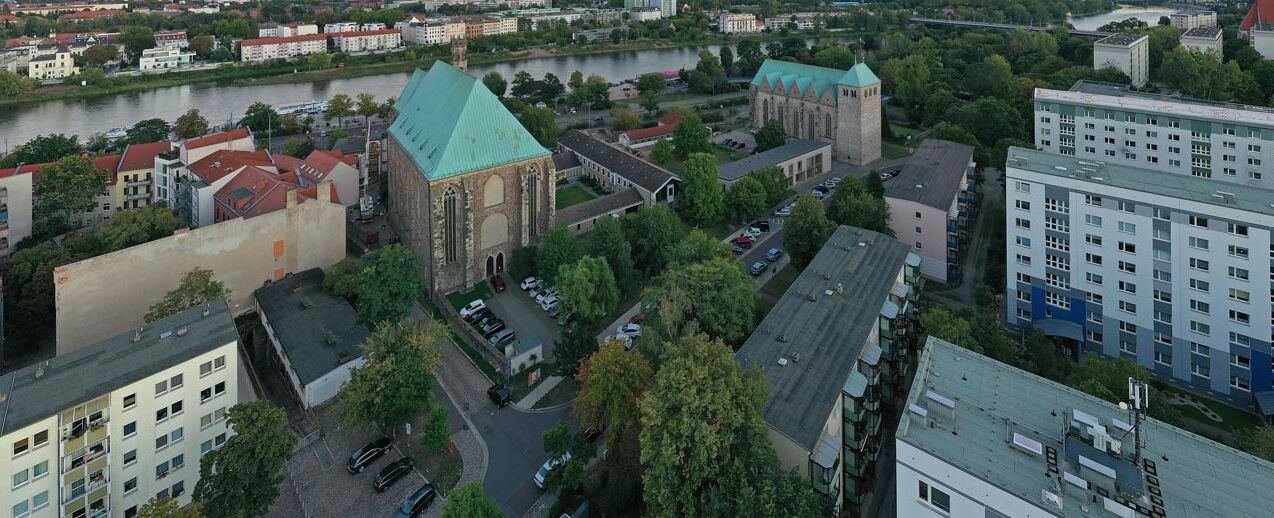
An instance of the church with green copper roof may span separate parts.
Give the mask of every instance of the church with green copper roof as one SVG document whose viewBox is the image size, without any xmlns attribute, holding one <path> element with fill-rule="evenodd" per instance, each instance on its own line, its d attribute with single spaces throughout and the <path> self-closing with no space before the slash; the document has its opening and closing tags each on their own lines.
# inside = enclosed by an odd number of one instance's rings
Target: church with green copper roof
<svg viewBox="0 0 1274 518">
<path fill-rule="evenodd" d="M 769 59 L 760 67 L 750 85 L 752 128 L 759 129 L 771 121 L 776 121 L 784 127 L 789 138 L 832 143 L 834 159 L 857 165 L 864 165 L 881 158 L 881 119 L 880 80 L 866 64 L 859 63 L 847 70 L 843 70 Z"/>
<path fill-rule="evenodd" d="M 396 116 L 388 131 L 389 218 L 401 233 L 400 238 L 420 256 L 431 291 L 440 294 L 466 289 L 507 269 L 513 249 L 535 244 L 553 222 L 555 204 L 552 156 L 480 80 L 449 64 L 437 60 L 428 72 L 416 70 L 394 107 Z"/>
</svg>

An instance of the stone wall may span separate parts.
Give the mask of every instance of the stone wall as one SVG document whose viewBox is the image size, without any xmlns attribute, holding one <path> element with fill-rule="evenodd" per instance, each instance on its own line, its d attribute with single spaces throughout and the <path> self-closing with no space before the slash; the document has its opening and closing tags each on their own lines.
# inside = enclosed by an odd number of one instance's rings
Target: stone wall
<svg viewBox="0 0 1274 518">
<path fill-rule="evenodd" d="M 345 207 L 327 202 L 329 188 L 319 188 L 320 199 L 296 205 L 295 192 L 289 193 L 288 208 L 248 219 L 236 219 L 191 230 L 184 230 L 170 237 L 59 267 L 54 272 L 56 311 L 57 354 L 64 354 L 140 326 L 148 308 L 178 286 L 182 275 L 196 267 L 212 270 L 215 278 L 232 291 L 228 300 L 232 312 L 239 314 L 253 310 L 252 292 L 266 282 L 315 267 L 327 269 L 345 256 Z"/>
</svg>

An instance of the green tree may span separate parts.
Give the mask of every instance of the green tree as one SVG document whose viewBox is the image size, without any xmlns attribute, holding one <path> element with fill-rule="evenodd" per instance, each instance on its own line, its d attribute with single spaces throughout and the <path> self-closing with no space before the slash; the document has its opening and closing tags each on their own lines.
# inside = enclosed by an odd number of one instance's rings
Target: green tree
<svg viewBox="0 0 1274 518">
<path fill-rule="evenodd" d="M 598 345 L 594 330 L 591 326 L 571 325 L 555 339 L 553 355 L 557 363 L 557 373 L 562 376 L 574 376 L 580 367 L 581 362 L 598 349 Z"/>
<path fill-rule="evenodd" d="M 328 101 L 328 105 L 324 114 L 327 119 L 335 121 L 338 128 L 342 126 L 343 117 L 350 116 L 354 114 L 355 105 L 354 101 L 349 95 L 343 94 L 336 94 Z"/>
<path fill-rule="evenodd" d="M 625 234 L 632 248 L 635 267 L 649 275 L 659 272 L 669 263 L 673 249 L 683 232 L 680 219 L 666 205 L 657 205 L 642 209 L 623 218 Z"/>
<path fill-rule="evenodd" d="M 1038 329 L 1031 329 L 1025 337 L 1025 357 L 1030 363 L 1030 371 L 1050 379 L 1061 382 L 1067 378 L 1074 363 L 1059 352 L 1058 347 L 1051 339 Z"/>
<path fill-rule="evenodd" d="M 699 60 L 694 71 L 701 74 L 707 81 L 707 89 L 697 89 L 703 93 L 715 93 L 717 87 L 724 83 L 726 75 L 725 69 L 722 65 L 720 59 L 707 50 L 702 50 L 699 54 Z M 695 90 L 694 85 L 691 85 L 691 89 Z"/>
<path fill-rule="evenodd" d="M 633 262 L 631 246 L 625 236 L 622 223 L 618 219 L 612 218 L 603 218 L 598 220 L 584 244 L 584 252 L 588 255 L 605 259 L 614 277 L 615 283 L 621 294 L 628 294 L 636 285 L 636 274 Z"/>
<path fill-rule="evenodd" d="M 875 198 L 883 198 L 886 192 L 882 178 L 878 171 L 872 170 L 863 179 L 864 188 L 869 195 Z"/>
<path fill-rule="evenodd" d="M 576 379 L 580 386 L 574 401 L 573 413 L 580 423 L 598 428 L 607 427 L 608 440 L 615 434 L 638 424 L 638 402 L 649 386 L 653 370 L 643 355 L 629 353 L 621 342 L 612 340 L 602 345 L 581 363 Z"/>
<path fill-rule="evenodd" d="M 498 503 L 484 493 L 481 481 L 475 481 L 458 488 L 449 495 L 442 513 L 442 518 L 503 518 L 504 514 Z"/>
<path fill-rule="evenodd" d="M 414 303 L 424 290 L 424 283 L 420 273 L 421 269 L 418 257 L 405 245 L 395 244 L 375 250 L 354 262 L 355 274 L 354 305 L 359 316 L 359 321 L 369 327 L 375 326 L 383 322 L 399 322 L 409 314 Z"/>
<path fill-rule="evenodd" d="M 829 237 L 834 229 L 834 225 L 828 218 L 821 203 L 807 194 L 803 194 L 799 198 L 785 225 L 784 240 L 790 254 L 792 263 L 801 268 L 814 257 Z"/>
<path fill-rule="evenodd" d="M 242 127 L 246 127 L 257 133 L 267 132 L 273 128 L 282 127 L 281 118 L 271 105 L 258 101 L 253 103 L 248 107 L 244 117 L 240 120 L 238 125 Z"/>
<path fill-rule="evenodd" d="M 719 61 L 726 75 L 728 75 L 734 64 L 734 52 L 727 46 L 723 46 L 719 52 Z"/>
<path fill-rule="evenodd" d="M 709 128 L 703 124 L 702 119 L 695 113 L 688 111 L 682 113 L 682 122 L 678 125 L 671 138 L 676 156 L 681 159 L 686 159 L 691 153 L 710 153 L 712 145 L 709 140 L 710 134 Z"/>
<path fill-rule="evenodd" d="M 427 451 L 434 454 L 440 453 L 446 449 L 450 442 L 447 423 L 448 419 L 447 409 L 442 406 L 436 406 L 430 410 L 429 414 L 422 428 L 421 436 L 419 440 L 422 447 Z"/>
<path fill-rule="evenodd" d="M 224 284 L 213 277 L 214 273 L 210 270 L 195 267 L 183 275 L 178 287 L 166 294 L 163 299 L 148 308 L 144 321 L 150 323 L 163 319 L 189 309 L 214 301 L 223 301 L 230 295 L 230 291 Z"/>
<path fill-rule="evenodd" d="M 882 76 L 892 79 L 892 89 L 899 103 L 908 108 L 913 108 L 925 99 L 930 81 L 931 71 L 939 68 L 923 54 L 912 54 L 900 59 L 896 58 L 888 60 L 882 68 Z"/>
<path fill-rule="evenodd" d="M 140 144 L 167 140 L 171 129 L 168 123 L 162 119 L 156 118 L 139 121 L 126 131 L 125 143 L 132 144 Z"/>
<path fill-rule="evenodd" d="M 649 93 L 643 93 L 640 98 L 639 103 L 642 108 L 646 110 L 647 114 L 653 117 L 659 110 L 660 101 L 657 94 L 647 92 Z"/>
<path fill-rule="evenodd" d="M 787 136 L 785 129 L 777 119 L 771 119 L 765 123 L 761 129 L 756 133 L 756 151 L 759 152 L 775 148 L 786 144 Z"/>
<path fill-rule="evenodd" d="M 85 64 L 96 67 L 100 67 L 106 63 L 117 59 L 119 55 L 119 49 L 113 45 L 93 45 L 83 51 L 82 58 Z"/>
<path fill-rule="evenodd" d="M 352 369 L 350 380 L 341 389 L 339 407 L 341 418 L 350 427 L 372 426 L 382 432 L 387 432 L 410 421 L 429 405 L 430 381 L 441 360 L 441 341 L 447 336 L 447 329 L 443 324 L 431 320 L 418 324 L 403 325 L 385 322 L 376 327 L 362 345 L 364 363 Z"/>
<path fill-rule="evenodd" d="M 847 70 L 856 64 L 856 56 L 853 50 L 845 47 L 837 46 L 833 46 L 820 51 L 813 56 L 815 65 L 842 70 Z"/>
<path fill-rule="evenodd" d="M 1018 107 L 1000 98 L 984 97 L 949 111 L 948 116 L 951 122 L 969 131 L 982 143 L 993 143 L 1006 138 L 1025 138 L 1029 127 Z"/>
<path fill-rule="evenodd" d="M 154 34 L 152 29 L 144 26 L 131 25 L 123 28 L 115 40 L 119 44 L 123 44 L 131 59 L 134 63 L 141 55 L 144 50 L 155 47 L 155 41 Z"/>
<path fill-rule="evenodd" d="M 541 241 L 537 255 L 540 276 L 548 286 L 555 286 L 563 266 L 572 265 L 581 258 L 583 254 L 579 244 L 564 223 L 560 223 L 548 231 Z"/>
<path fill-rule="evenodd" d="M 1274 427 L 1264 426 L 1257 426 L 1240 432 L 1236 434 L 1236 441 L 1240 448 L 1251 454 L 1262 458 L 1268 461 L 1274 461 Z"/>
<path fill-rule="evenodd" d="M 667 86 L 667 79 L 662 73 L 647 73 L 639 77 L 636 85 L 639 92 L 643 94 L 660 94 Z"/>
<path fill-rule="evenodd" d="M 207 59 L 211 54 L 215 45 L 215 41 L 213 37 L 209 35 L 199 35 L 190 40 L 189 47 L 191 51 L 195 52 L 200 59 Z"/>
<path fill-rule="evenodd" d="M 20 249 L 12 254 L 7 261 L 0 263 L 0 273 L 3 273 L 5 305 L 6 337 L 11 344 L 35 343 L 52 333 L 54 308 L 54 293 L 53 270 L 58 266 L 73 262 L 77 259 L 64 247 L 59 246 L 50 241 L 45 241 L 38 244 Z"/>
<path fill-rule="evenodd" d="M 508 85 L 507 81 L 502 76 L 499 72 L 492 71 L 483 76 L 482 80 L 485 86 L 494 94 L 498 97 L 503 97 L 507 91 Z"/>
<path fill-rule="evenodd" d="M 264 516 L 277 497 L 281 478 L 280 471 L 287 459 L 292 455 L 297 439 L 295 435 L 287 431 L 287 413 L 267 401 L 254 401 L 235 405 L 227 411 L 228 425 L 234 432 L 222 447 L 208 452 L 200 459 L 200 477 L 193 494 L 195 499 L 202 502 L 204 515 L 208 518 L 238 518 L 250 516 Z"/>
<path fill-rule="evenodd" d="M 170 236 L 176 231 L 189 225 L 164 204 L 154 204 L 143 207 L 119 212 L 99 230 L 100 238 L 106 250 L 120 250 Z"/>
<path fill-rule="evenodd" d="M 748 175 L 758 180 L 766 192 L 766 206 L 775 206 L 791 193 L 791 182 L 778 166 L 768 166 L 752 172 Z"/>
<path fill-rule="evenodd" d="M 98 198 L 107 182 L 107 174 L 98 169 L 91 158 L 77 156 L 68 156 L 40 170 L 34 185 L 33 235 L 51 237 L 72 229 L 73 225 L 73 218 L 96 206 Z"/>
<path fill-rule="evenodd" d="M 524 98 L 535 92 L 535 79 L 527 72 L 524 70 L 516 73 L 512 82 L 512 87 L 511 94 L 515 97 L 520 98 Z"/>
<path fill-rule="evenodd" d="M 687 264 L 703 262 L 729 256 L 729 247 L 725 242 L 709 235 L 701 229 L 694 228 L 682 239 L 676 242 L 672 250 L 670 258 L 670 264 Z"/>
<path fill-rule="evenodd" d="M 198 110 L 192 108 L 182 115 L 178 117 L 173 127 L 173 131 L 178 139 L 188 139 L 198 137 L 207 133 L 209 129 L 208 121 L 204 118 Z"/>
<path fill-rule="evenodd" d="M 658 301 L 668 299 L 679 299 L 684 302 L 678 306 L 685 312 L 676 317 L 684 323 L 696 323 L 698 331 L 733 344 L 741 343 L 752 330 L 755 312 L 755 280 L 744 271 L 740 262 L 730 258 L 717 258 L 701 262 L 676 264 L 669 267 L 643 295 L 643 301 L 649 306 L 660 306 L 661 315 L 666 309 Z"/>
<path fill-rule="evenodd" d="M 380 110 L 380 104 L 376 102 L 374 94 L 365 92 L 357 94 L 356 107 L 356 112 L 360 115 L 364 117 L 364 126 L 369 126 L 369 121 L 370 117 L 376 115 Z"/>
<path fill-rule="evenodd" d="M 838 190 L 833 195 L 827 210 L 827 215 L 829 219 L 839 225 L 846 225 L 875 231 L 888 235 L 893 235 L 888 225 L 889 214 L 888 207 L 883 198 L 874 197 L 865 192 L 851 193 L 847 190 Z"/>
<path fill-rule="evenodd" d="M 982 61 L 968 66 L 964 75 L 965 90 L 979 97 L 990 96 L 1004 98 L 1008 97 L 1009 89 L 1012 84 L 1013 75 L 1011 66 L 1005 58 L 997 54 L 993 54 Z"/>
<path fill-rule="evenodd" d="M 555 146 L 560 130 L 556 122 L 556 114 L 551 108 L 537 108 L 528 105 L 519 112 L 518 119 L 522 124 L 541 145 L 550 147 Z"/>
<path fill-rule="evenodd" d="M 0 161 L 0 167 L 10 168 L 15 167 L 19 164 L 37 164 L 57 161 L 65 157 L 82 153 L 83 149 L 76 136 L 69 136 L 58 134 L 38 135 L 26 143 L 19 146 L 14 149 Z"/>
<path fill-rule="evenodd" d="M 303 159 L 309 156 L 315 149 L 312 141 L 306 137 L 291 138 L 284 142 L 282 153 L 295 158 Z"/>
<path fill-rule="evenodd" d="M 641 119 L 630 110 L 623 107 L 617 107 L 611 110 L 611 116 L 615 119 L 611 126 L 614 131 L 620 132 L 641 127 Z"/>
<path fill-rule="evenodd" d="M 662 166 L 671 163 L 674 159 L 674 150 L 672 142 L 667 139 L 660 139 L 651 147 L 650 157 L 651 161 Z"/>
<path fill-rule="evenodd" d="M 1072 370 L 1066 381 L 1067 385 L 1114 403 L 1124 401 L 1127 391 L 1128 378 L 1134 378 L 1144 382 L 1152 379 L 1149 371 L 1128 358 L 1104 359 L 1093 353 L 1089 353 Z M 1152 387 L 1150 391 L 1149 413 L 1151 417 L 1167 422 L 1174 422 L 1181 414 L 1168 403 L 1160 390 Z"/>
<path fill-rule="evenodd" d="M 35 81 L 6 70 L 0 70 L 0 97 L 7 98 L 13 98 L 28 93 L 36 87 Z"/>
<path fill-rule="evenodd" d="M 925 332 L 929 335 L 966 348 L 973 340 L 972 329 L 968 321 L 948 307 L 939 305 L 921 313 L 920 322 Z"/>
<path fill-rule="evenodd" d="M 178 503 L 176 499 L 171 497 L 164 497 L 162 498 L 153 498 L 147 501 L 139 510 L 137 514 L 138 518 L 200 518 L 202 514 L 201 506 L 197 503 L 189 508 L 182 508 Z"/>
<path fill-rule="evenodd" d="M 724 197 L 720 188 L 716 156 L 709 153 L 692 153 L 685 162 L 685 168 L 681 176 L 680 192 L 681 190 L 680 210 L 690 223 L 702 226 L 709 226 L 720 221 L 724 213 Z"/>
<path fill-rule="evenodd" d="M 591 256 L 584 256 L 574 263 L 560 267 L 556 284 L 561 294 L 562 303 L 576 314 L 582 324 L 590 326 L 611 312 L 619 301 L 619 292 L 610 268 L 605 259 Z"/>
<path fill-rule="evenodd" d="M 519 282 L 523 279 L 537 275 L 538 271 L 538 263 L 537 258 L 538 248 L 531 246 L 517 248 L 512 252 L 509 264 L 509 273 Z"/>
<path fill-rule="evenodd" d="M 574 70 L 570 75 L 567 83 L 571 90 L 575 90 L 581 88 L 584 84 L 584 76 L 580 70 Z"/>
<path fill-rule="evenodd" d="M 317 53 L 311 54 L 305 59 L 310 69 L 321 70 L 331 68 L 332 64 L 332 56 L 326 52 L 319 52 Z"/>
</svg>

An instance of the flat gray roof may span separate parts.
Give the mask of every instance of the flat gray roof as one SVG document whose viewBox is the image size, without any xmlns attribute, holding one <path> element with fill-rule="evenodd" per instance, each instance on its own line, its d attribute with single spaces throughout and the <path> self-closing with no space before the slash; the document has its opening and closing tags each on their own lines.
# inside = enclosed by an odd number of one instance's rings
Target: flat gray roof
<svg viewBox="0 0 1274 518">
<path fill-rule="evenodd" d="M 31 365 L 0 377 L 0 434 L 5 435 L 47 417 L 179 364 L 214 349 L 237 341 L 239 337 L 232 318 L 224 301 L 208 304 L 209 316 L 203 316 L 204 305 L 144 326 L 140 341 L 134 342 L 135 331 L 130 331 L 101 341 L 74 352 Z M 186 325 L 187 331 L 184 336 L 177 336 L 176 329 Z M 35 373 L 42 368 L 44 373 L 38 380 Z"/>
<path fill-rule="evenodd" d="M 301 384 L 305 385 L 330 372 L 342 364 L 362 356 L 361 345 L 369 334 L 368 329 L 357 322 L 357 316 L 352 306 L 346 301 L 323 291 L 322 284 L 325 276 L 321 269 L 315 268 L 298 273 L 254 291 L 256 300 Z"/>
<path fill-rule="evenodd" d="M 1228 208 L 1233 208 L 1268 215 L 1274 215 L 1274 190 L 1267 189 L 1189 175 L 1168 173 L 1053 154 L 1026 148 L 1010 147 L 1007 153 L 1006 168 L 1015 168 L 1053 176 L 1072 178 L 1076 180 L 1183 199 Z M 1094 173 L 1084 173 L 1084 168 L 1095 169 Z M 1226 193 L 1225 197 L 1219 197 L 1218 193 Z"/>
<path fill-rule="evenodd" d="M 886 197 L 911 201 L 943 210 L 949 209 L 959 189 L 966 170 L 973 161 L 974 147 L 945 140 L 925 139 L 907 160 L 897 174 L 884 182 Z"/>
<path fill-rule="evenodd" d="M 1083 80 L 1079 80 L 1067 91 L 1038 88 L 1034 91 L 1036 100 L 1058 101 L 1094 107 L 1137 110 L 1147 113 L 1211 120 L 1227 124 L 1256 125 L 1274 125 L 1274 108 L 1199 99 L 1175 95 L 1151 93 L 1131 90 L 1130 85 Z M 1096 98 L 1092 96 L 1102 96 L 1108 98 Z"/>
<path fill-rule="evenodd" d="M 779 164 L 817 150 L 831 146 L 830 143 L 811 140 L 796 140 L 775 148 L 753 155 L 747 156 L 739 160 L 719 166 L 719 178 L 724 181 L 735 181 L 759 169 Z"/>
<path fill-rule="evenodd" d="M 1119 424 L 1130 422 L 1128 412 L 1109 402 L 932 337 L 923 350 L 905 408 L 928 408 L 929 417 L 942 420 L 931 428 L 915 411 L 905 410 L 897 431 L 896 438 L 943 459 L 948 463 L 1045 509 L 1040 491 L 1060 485 L 1066 515 L 1083 515 L 1083 505 L 1102 515 L 1103 501 L 1091 502 L 1095 492 L 1058 479 L 1065 473 L 1082 475 L 1076 461 L 1080 454 L 1110 469 L 1121 483 L 1127 478 L 1133 489 L 1143 483 L 1147 490 L 1157 482 L 1166 518 L 1269 516 L 1274 506 L 1274 464 L 1154 419 L 1144 419 L 1141 430 L 1144 438 L 1143 465 L 1132 464 L 1133 437 Z M 1064 437 L 1066 423 L 1073 409 L 1093 417 L 1123 443 L 1124 458 L 1097 451 L 1075 435 Z M 1059 472 L 1050 477 L 1044 455 L 1034 455 L 1014 445 L 1011 433 L 1016 433 L 1043 448 L 1056 450 Z M 943 416 L 944 409 L 929 403 L 932 393 L 955 403 L 955 421 Z M 1134 501 L 1150 510 L 1154 507 L 1148 498 Z"/>
<path fill-rule="evenodd" d="M 908 246 L 876 232 L 841 225 L 738 351 L 737 355 L 744 368 L 761 365 L 770 388 L 770 398 L 764 410 L 766 422 L 809 451 L 813 450 L 842 389 L 846 385 L 871 330 L 875 326 L 908 253 Z M 786 365 L 777 364 L 780 357 L 790 358 Z M 799 361 L 790 361 L 791 353 L 799 353 Z"/>
<path fill-rule="evenodd" d="M 1221 27 L 1194 27 L 1184 32 L 1181 36 L 1186 37 L 1215 38 L 1221 34 Z"/>
<path fill-rule="evenodd" d="M 1101 39 L 1096 42 L 1098 44 L 1125 46 L 1129 46 L 1144 38 L 1147 38 L 1147 36 L 1135 34 L 1115 34 Z"/>
</svg>

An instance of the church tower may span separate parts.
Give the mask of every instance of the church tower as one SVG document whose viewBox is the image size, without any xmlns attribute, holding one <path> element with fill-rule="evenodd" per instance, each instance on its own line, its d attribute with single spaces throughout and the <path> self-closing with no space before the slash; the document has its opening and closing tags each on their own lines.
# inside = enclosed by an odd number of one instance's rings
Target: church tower
<svg viewBox="0 0 1274 518">
<path fill-rule="evenodd" d="M 857 63 L 841 77 L 837 85 L 837 129 L 834 147 L 837 159 L 847 161 L 855 165 L 864 165 L 881 158 L 881 123 L 880 80 L 864 63 Z"/>
<path fill-rule="evenodd" d="M 456 68 L 462 71 L 467 71 L 467 39 L 463 37 L 452 39 L 451 46 L 451 64 Z"/>
</svg>

